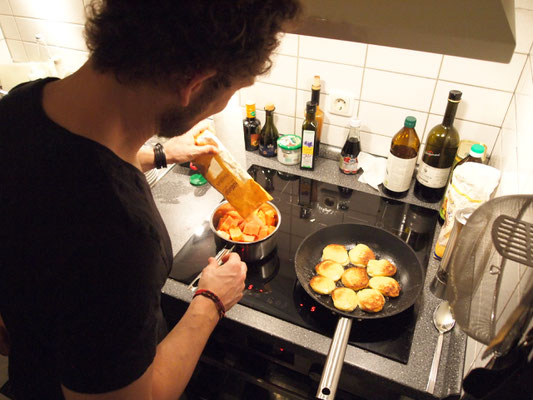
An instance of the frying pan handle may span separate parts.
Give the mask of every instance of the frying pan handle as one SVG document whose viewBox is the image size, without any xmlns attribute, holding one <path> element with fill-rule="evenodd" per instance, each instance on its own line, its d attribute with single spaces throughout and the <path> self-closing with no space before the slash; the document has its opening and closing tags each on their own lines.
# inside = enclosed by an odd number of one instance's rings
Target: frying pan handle
<svg viewBox="0 0 533 400">
<path fill-rule="evenodd" d="M 316 399 L 327 400 L 334 400 L 345 356 L 348 341 L 352 324 L 352 318 L 340 317 L 330 347 L 324 368 L 316 395 Z"/>
</svg>

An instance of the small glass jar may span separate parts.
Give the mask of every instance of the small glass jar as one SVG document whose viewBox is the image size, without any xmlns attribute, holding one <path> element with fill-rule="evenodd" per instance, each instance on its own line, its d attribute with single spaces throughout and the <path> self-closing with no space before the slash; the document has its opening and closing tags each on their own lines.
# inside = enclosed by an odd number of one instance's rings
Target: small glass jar
<svg viewBox="0 0 533 400">
<path fill-rule="evenodd" d="M 296 135 L 283 135 L 278 138 L 277 144 L 278 148 L 277 157 L 279 162 L 285 165 L 294 165 L 299 164 L 300 160 L 301 138 Z"/>
</svg>

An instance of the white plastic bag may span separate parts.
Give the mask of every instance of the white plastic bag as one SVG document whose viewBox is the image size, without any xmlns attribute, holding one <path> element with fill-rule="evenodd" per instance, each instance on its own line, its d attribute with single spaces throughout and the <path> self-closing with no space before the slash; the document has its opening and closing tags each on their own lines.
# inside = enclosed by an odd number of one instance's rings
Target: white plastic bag
<svg viewBox="0 0 533 400">
<path fill-rule="evenodd" d="M 452 179 L 447 189 L 445 197 L 447 200 L 445 220 L 440 232 L 435 248 L 434 255 L 436 259 L 441 259 L 444 253 L 455 219 L 455 213 L 459 210 L 468 207 L 476 208 L 488 200 L 500 181 L 500 172 L 498 169 L 479 163 L 468 162 L 456 167 L 453 173 Z"/>
</svg>

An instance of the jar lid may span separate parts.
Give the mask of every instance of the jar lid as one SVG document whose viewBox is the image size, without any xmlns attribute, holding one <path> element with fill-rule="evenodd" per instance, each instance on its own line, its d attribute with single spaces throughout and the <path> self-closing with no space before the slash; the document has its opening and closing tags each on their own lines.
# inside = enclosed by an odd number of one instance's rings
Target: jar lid
<svg viewBox="0 0 533 400">
<path fill-rule="evenodd" d="M 279 138 L 278 137 L 277 146 L 285 150 L 296 150 L 300 148 L 301 148 L 301 139 L 299 136 L 290 134 L 288 135 L 284 135 Z"/>
<path fill-rule="evenodd" d="M 471 146 L 470 154 L 473 156 L 475 156 L 482 157 L 485 151 L 485 147 L 483 145 L 479 144 L 475 144 Z"/>
</svg>

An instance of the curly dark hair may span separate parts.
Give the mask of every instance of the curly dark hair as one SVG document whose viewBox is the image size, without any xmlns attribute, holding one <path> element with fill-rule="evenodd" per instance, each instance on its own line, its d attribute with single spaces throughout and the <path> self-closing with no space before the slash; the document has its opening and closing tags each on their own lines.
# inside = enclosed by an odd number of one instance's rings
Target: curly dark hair
<svg viewBox="0 0 533 400">
<path fill-rule="evenodd" d="M 85 35 L 94 68 L 101 72 L 112 72 L 119 81 L 126 83 L 151 82 L 166 85 L 176 80 L 185 82 L 199 71 L 215 70 L 218 85 L 229 86 L 237 78 L 250 78 L 267 72 L 271 66 L 270 55 L 279 44 L 279 33 L 285 30 L 288 24 L 294 22 L 300 12 L 299 0 L 100 0 L 92 3 L 86 25 Z"/>
</svg>

